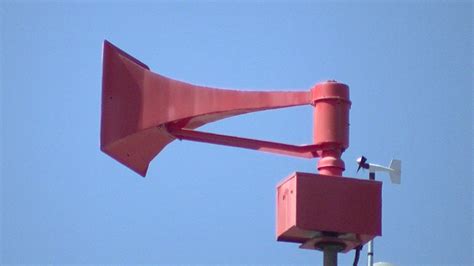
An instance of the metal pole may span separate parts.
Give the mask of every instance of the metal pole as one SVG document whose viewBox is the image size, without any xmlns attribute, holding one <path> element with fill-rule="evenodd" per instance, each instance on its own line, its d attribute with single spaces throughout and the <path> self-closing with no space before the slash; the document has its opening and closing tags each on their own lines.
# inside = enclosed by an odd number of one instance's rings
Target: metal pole
<svg viewBox="0 0 474 266">
<path fill-rule="evenodd" d="M 368 252 L 367 250 L 368 264 L 366 265 L 370 266 L 373 266 L 373 262 L 374 250 L 373 251 L 374 245 L 374 240 L 370 240 L 368 243 Z M 369 180 L 375 180 L 375 173 L 373 172 L 369 172 Z"/>
<path fill-rule="evenodd" d="M 337 256 L 338 251 L 340 251 L 340 245 L 328 244 L 323 246 L 323 257 L 324 255 L 323 264 L 325 266 L 337 266 Z"/>
<path fill-rule="evenodd" d="M 369 175 L 369 180 L 375 180 L 375 172 L 370 172 Z"/>
<path fill-rule="evenodd" d="M 372 240 L 368 242 L 368 266 L 373 266 L 373 240 Z"/>
<path fill-rule="evenodd" d="M 342 243 L 332 242 L 327 242 L 319 245 L 319 247 L 323 252 L 323 265 L 326 266 L 337 266 L 338 262 L 337 261 L 338 252 L 340 252 L 344 249 L 344 245 Z"/>
</svg>

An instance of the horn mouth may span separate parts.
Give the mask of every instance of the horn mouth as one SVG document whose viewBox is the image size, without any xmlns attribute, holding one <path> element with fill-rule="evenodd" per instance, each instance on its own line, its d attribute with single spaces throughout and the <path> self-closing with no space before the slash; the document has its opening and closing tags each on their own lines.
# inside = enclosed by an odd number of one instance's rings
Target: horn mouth
<svg viewBox="0 0 474 266">
<path fill-rule="evenodd" d="M 109 42 L 104 40 L 103 53 L 102 101 L 101 132 L 101 150 L 139 174 L 145 177 L 149 163 L 167 144 L 174 139 L 159 128 L 152 128 L 146 129 L 142 127 L 141 118 L 143 115 L 143 92 L 145 76 L 149 70 L 148 66 L 123 51 Z"/>
</svg>

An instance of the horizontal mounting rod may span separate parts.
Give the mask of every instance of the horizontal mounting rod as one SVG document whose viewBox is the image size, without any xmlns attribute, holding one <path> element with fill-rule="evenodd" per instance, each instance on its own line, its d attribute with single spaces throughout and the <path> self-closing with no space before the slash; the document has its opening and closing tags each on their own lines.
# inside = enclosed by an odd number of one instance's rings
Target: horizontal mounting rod
<svg viewBox="0 0 474 266">
<path fill-rule="evenodd" d="M 180 128 L 171 126 L 167 126 L 167 130 L 170 134 L 179 139 L 222 145 L 242 148 L 256 150 L 271 153 L 296 157 L 307 158 L 309 159 L 318 157 L 318 150 L 320 150 L 320 145 L 301 145 L 301 146 L 268 141 L 245 138 L 211 133 L 199 131 Z"/>
</svg>

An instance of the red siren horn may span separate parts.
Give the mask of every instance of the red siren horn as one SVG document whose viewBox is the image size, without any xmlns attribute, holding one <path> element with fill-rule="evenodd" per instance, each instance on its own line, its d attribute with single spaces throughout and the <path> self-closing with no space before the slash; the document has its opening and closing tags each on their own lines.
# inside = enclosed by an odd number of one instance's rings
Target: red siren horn
<svg viewBox="0 0 474 266">
<path fill-rule="evenodd" d="M 185 138 L 199 141 L 200 137 L 215 139 L 213 134 L 195 136 L 197 132 L 188 132 L 183 129 L 194 129 L 207 123 L 235 115 L 276 108 L 311 104 L 311 92 L 275 92 L 224 90 L 193 85 L 168 78 L 150 71 L 147 66 L 118 48 L 109 42 L 105 40 L 103 50 L 102 116 L 101 121 L 101 150 L 144 177 L 150 162 L 167 144 L 178 138 Z M 259 143 L 247 144 L 244 148 L 259 149 Z M 219 142 L 231 141 L 224 139 Z"/>
<path fill-rule="evenodd" d="M 306 158 L 320 157 L 317 166 L 318 174 L 296 172 L 290 175 L 277 186 L 276 233 L 278 241 L 301 243 L 301 248 L 325 250 L 329 247 L 345 252 L 362 245 L 381 234 L 381 182 L 341 177 L 345 167 L 341 155 L 349 145 L 349 110 L 351 105 L 348 85 L 331 80 L 319 83 L 307 91 L 249 91 L 227 90 L 194 85 L 171 79 L 152 72 L 147 66 L 105 40 L 103 50 L 102 110 L 101 123 L 101 150 L 139 174 L 145 177 L 150 162 L 166 145 L 176 139 L 182 139 L 237 147 Z M 228 117 L 253 112 L 300 105 L 313 105 L 313 143 L 306 145 L 293 145 L 197 131 L 197 127 Z"/>
</svg>

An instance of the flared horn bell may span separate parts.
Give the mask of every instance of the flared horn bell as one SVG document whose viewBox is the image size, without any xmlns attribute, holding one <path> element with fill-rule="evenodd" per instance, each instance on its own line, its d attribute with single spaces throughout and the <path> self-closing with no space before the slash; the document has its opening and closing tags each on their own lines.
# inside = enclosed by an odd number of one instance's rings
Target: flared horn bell
<svg viewBox="0 0 474 266">
<path fill-rule="evenodd" d="M 169 143 L 176 138 L 166 130 L 170 126 L 189 129 L 193 129 L 210 122 L 239 114 L 276 108 L 310 104 L 312 95 L 308 92 L 278 92 L 225 90 L 193 85 L 168 78 L 150 71 L 148 66 L 124 52 L 106 40 L 103 49 L 102 111 L 101 124 L 101 150 L 139 174 L 145 177 L 150 161 Z"/>
</svg>

